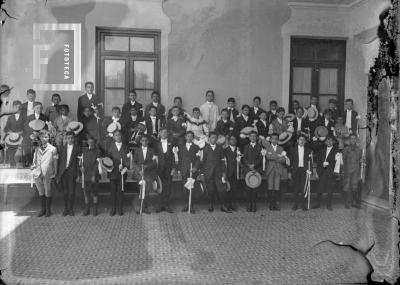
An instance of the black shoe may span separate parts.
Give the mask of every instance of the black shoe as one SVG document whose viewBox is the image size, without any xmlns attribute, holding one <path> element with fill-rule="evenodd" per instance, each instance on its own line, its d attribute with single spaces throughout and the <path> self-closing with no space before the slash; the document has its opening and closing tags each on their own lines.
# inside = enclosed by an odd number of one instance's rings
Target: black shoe
<svg viewBox="0 0 400 285">
<path fill-rule="evenodd" d="M 252 212 L 252 205 L 249 204 L 247 207 L 247 212 Z"/>
<path fill-rule="evenodd" d="M 214 210 L 214 208 L 211 204 L 210 207 L 208 209 L 209 212 L 213 212 Z"/>
<path fill-rule="evenodd" d="M 86 205 L 85 211 L 83 212 L 83 216 L 88 216 L 90 212 L 90 208 L 89 205 Z"/>
<path fill-rule="evenodd" d="M 116 212 L 116 210 L 114 207 L 110 212 L 109 216 L 110 215 L 111 216 L 115 216 Z"/>
<path fill-rule="evenodd" d="M 182 211 L 183 212 L 188 212 L 188 206 L 187 206 L 183 208 Z"/>
<path fill-rule="evenodd" d="M 119 208 L 118 210 L 118 214 L 119 216 L 123 216 L 123 212 L 122 208 Z"/>
<path fill-rule="evenodd" d="M 257 212 L 257 208 L 255 203 L 252 208 L 252 212 Z"/>
<path fill-rule="evenodd" d="M 296 204 L 294 204 L 292 208 L 293 211 L 296 211 L 298 209 L 298 205 Z"/>
<path fill-rule="evenodd" d="M 62 212 L 62 216 L 67 216 L 69 213 L 68 209 L 64 209 L 63 214 Z"/>
<path fill-rule="evenodd" d="M 146 214 L 151 214 L 150 210 L 147 208 L 145 208 L 145 210 L 144 208 L 142 212 Z"/>
<path fill-rule="evenodd" d="M 165 210 L 165 208 L 164 207 L 160 207 L 156 209 L 155 212 L 158 213 L 159 213 Z"/>
<path fill-rule="evenodd" d="M 231 213 L 233 212 L 228 208 L 224 206 L 222 206 L 221 209 L 222 212 Z"/>
<path fill-rule="evenodd" d="M 74 212 L 73 209 L 70 209 L 69 211 L 69 215 L 72 216 L 74 216 Z"/>
<path fill-rule="evenodd" d="M 274 207 L 272 203 L 269 204 L 269 209 L 270 211 L 274 210 Z"/>
<path fill-rule="evenodd" d="M 51 215 L 51 207 L 52 197 L 46 197 L 46 212 L 45 216 L 48 217 L 52 216 Z"/>
<path fill-rule="evenodd" d="M 333 209 L 331 205 L 327 205 L 327 209 L 330 211 L 334 210 Z"/>
<path fill-rule="evenodd" d="M 228 208 L 232 211 L 235 211 L 235 213 L 238 209 L 236 205 L 230 204 Z"/>
<path fill-rule="evenodd" d="M 303 205 L 302 208 L 303 211 L 308 211 L 308 210 L 307 206 Z"/>
<path fill-rule="evenodd" d="M 280 207 L 278 203 L 275 203 L 274 208 L 274 210 L 279 211 L 280 211 Z"/>
<path fill-rule="evenodd" d="M 316 204 L 311 208 L 316 209 L 317 209 L 321 207 L 320 203 L 319 203 L 317 204 Z"/>
</svg>

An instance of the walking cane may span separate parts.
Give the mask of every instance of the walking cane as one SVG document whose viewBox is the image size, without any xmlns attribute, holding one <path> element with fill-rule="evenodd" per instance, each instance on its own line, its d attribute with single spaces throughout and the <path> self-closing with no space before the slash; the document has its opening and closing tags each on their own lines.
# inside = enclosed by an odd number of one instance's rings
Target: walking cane
<svg viewBox="0 0 400 285">
<path fill-rule="evenodd" d="M 188 209 L 188 210 L 189 215 L 191 211 L 191 207 L 192 191 L 192 185 L 190 185 L 189 190 L 189 194 Z M 192 163 L 190 163 L 190 180 L 192 180 Z"/>
<path fill-rule="evenodd" d="M 145 196 L 145 186 L 144 173 L 144 169 L 143 164 L 142 164 L 141 187 L 140 193 L 140 197 L 139 197 L 141 201 L 140 208 L 140 215 L 142 215 L 143 203 Z"/>
<path fill-rule="evenodd" d="M 123 177 L 124 173 L 123 175 L 122 170 L 123 169 L 121 168 L 120 173 L 121 171 L 121 191 L 124 192 L 124 181 Z M 120 164 L 123 168 L 122 158 L 120 160 L 121 164 Z"/>
<path fill-rule="evenodd" d="M 83 190 L 84 188 L 84 183 L 85 179 L 84 174 L 84 170 L 82 170 L 82 179 L 81 184 Z M 81 160 L 82 168 L 84 168 L 84 165 L 83 154 L 82 152 Z"/>
<path fill-rule="evenodd" d="M 311 164 L 309 159 L 308 164 L 308 170 L 309 172 L 307 176 L 308 176 L 307 191 L 307 197 L 308 195 L 307 200 L 308 198 L 307 204 L 307 208 L 309 211 L 310 207 L 310 187 L 311 173 L 310 175 L 311 169 Z"/>
</svg>

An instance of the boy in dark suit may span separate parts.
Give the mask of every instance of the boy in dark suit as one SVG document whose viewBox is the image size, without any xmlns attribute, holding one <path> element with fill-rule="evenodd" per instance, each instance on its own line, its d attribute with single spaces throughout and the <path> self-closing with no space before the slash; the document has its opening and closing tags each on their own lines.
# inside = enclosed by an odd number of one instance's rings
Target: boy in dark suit
<svg viewBox="0 0 400 285">
<path fill-rule="evenodd" d="M 150 188 L 153 182 L 157 176 L 156 169 L 157 165 L 156 158 L 156 154 L 154 150 L 149 147 L 149 141 L 148 136 L 142 136 L 140 141 L 141 145 L 134 153 L 133 160 L 134 164 L 141 169 L 143 165 L 144 179 L 146 182 L 144 206 L 144 213 L 150 214 L 148 207 L 149 203 L 148 202 Z M 139 214 L 139 212 L 136 213 Z"/>
<path fill-rule="evenodd" d="M 187 115 L 182 107 L 183 102 L 182 101 L 182 97 L 177 96 L 177 97 L 174 98 L 173 103 L 174 104 L 173 107 L 168 110 L 167 118 L 165 119 L 169 119 L 173 117 L 172 111 L 175 106 L 179 108 L 179 112 L 178 117 L 186 121 L 187 117 Z"/>
<path fill-rule="evenodd" d="M 148 110 L 148 115 L 145 119 L 146 127 L 147 131 L 147 135 L 149 139 L 149 144 L 151 147 L 156 140 L 157 140 L 158 136 L 159 129 L 164 126 L 164 121 L 157 113 L 157 108 L 154 106 L 150 106 Z"/>
<path fill-rule="evenodd" d="M 186 129 L 186 125 L 181 117 L 180 119 L 179 116 L 179 108 L 175 105 L 172 109 L 172 114 L 173 116 L 169 119 L 167 120 L 166 124 L 166 128 L 168 132 L 169 136 L 169 140 L 171 141 L 174 146 L 183 144 L 185 140 L 184 136 Z"/>
<path fill-rule="evenodd" d="M 233 134 L 229 138 L 229 145 L 224 150 L 224 154 L 226 161 L 226 178 L 229 183 L 231 188 L 229 192 L 226 193 L 227 208 L 232 211 L 238 210 L 235 204 L 235 199 L 237 199 L 238 192 L 239 188 L 239 183 L 237 175 L 238 167 L 238 162 L 240 163 L 241 158 L 241 154 L 237 145 L 237 139 Z"/>
<path fill-rule="evenodd" d="M 293 128 L 294 132 L 292 140 L 294 142 L 296 142 L 300 135 L 300 134 L 304 133 L 308 133 L 308 122 L 304 117 L 304 110 L 302 107 L 298 107 L 296 110 L 296 118 L 292 120 L 293 124 Z"/>
<path fill-rule="evenodd" d="M 183 185 L 185 184 L 188 177 L 190 177 L 190 170 L 192 170 L 192 177 L 195 178 L 194 174 L 196 173 L 199 168 L 200 164 L 199 153 L 199 147 L 193 143 L 194 135 L 192 131 L 187 131 L 185 137 L 186 143 L 179 146 L 178 154 L 178 162 L 175 158 L 175 169 L 177 169 L 181 172 Z M 188 201 L 189 195 L 189 191 L 183 187 L 187 197 L 186 201 Z M 181 212 L 188 212 L 188 206 L 185 206 Z M 192 201 L 191 213 L 194 213 L 193 200 Z"/>
<path fill-rule="evenodd" d="M 269 105 L 270 109 L 267 113 L 267 119 L 269 124 L 271 124 L 277 117 L 277 109 L 278 105 L 276 101 L 275 100 L 271 100 Z"/>
<path fill-rule="evenodd" d="M 317 204 L 312 208 L 320 208 L 322 193 L 326 190 L 328 195 L 327 202 L 327 209 L 332 211 L 332 195 L 333 189 L 335 185 L 334 168 L 335 164 L 335 156 L 337 152 L 337 149 L 334 145 L 334 137 L 328 135 L 325 142 L 326 146 L 322 148 L 318 156 L 317 163 L 317 171 L 319 178 L 317 192 Z"/>
<path fill-rule="evenodd" d="M 229 119 L 229 113 L 227 109 L 222 109 L 221 112 L 221 116 L 220 120 L 217 121 L 216 129 L 215 131 L 218 135 L 222 135 L 225 136 L 230 135 L 233 133 L 235 124 L 234 123 L 233 121 Z M 238 117 L 235 117 L 235 121 L 236 119 Z"/>
<path fill-rule="evenodd" d="M 82 116 L 81 121 L 83 124 L 83 132 L 81 132 L 81 140 L 86 140 L 88 136 L 90 136 L 94 138 L 99 145 L 100 143 L 100 131 L 102 122 L 100 118 L 97 114 L 95 114 L 93 109 L 90 107 L 84 107 L 83 110 L 83 118 Z"/>
<path fill-rule="evenodd" d="M 235 98 L 231 97 L 227 99 L 227 108 L 226 108 L 228 112 L 228 119 L 234 123 L 235 123 L 237 116 L 238 118 L 239 112 L 240 111 L 236 110 L 235 105 L 236 103 Z M 222 114 L 222 111 L 221 112 Z"/>
<path fill-rule="evenodd" d="M 217 134 L 214 132 L 210 132 L 209 137 L 209 143 L 205 146 L 203 150 L 202 171 L 204 174 L 210 203 L 208 211 L 213 213 L 214 209 L 214 205 L 216 198 L 219 198 L 221 205 L 221 211 L 228 213 L 232 212 L 226 205 L 226 191 L 224 185 L 225 181 L 224 162 L 224 151 L 222 146 L 216 144 L 217 138 Z"/>
<path fill-rule="evenodd" d="M 252 124 L 254 124 L 259 120 L 259 116 L 263 110 L 260 106 L 261 102 L 261 98 L 258 96 L 257 96 L 253 98 L 253 107 L 250 108 L 249 113 L 250 118 L 252 122 Z"/>
<path fill-rule="evenodd" d="M 129 116 L 125 117 L 122 124 L 122 129 L 124 141 L 127 143 L 131 141 L 132 136 L 135 131 L 137 131 L 139 123 L 143 122 L 143 118 L 138 115 L 137 107 L 133 106 L 132 106 L 130 110 L 130 112 Z"/>
<path fill-rule="evenodd" d="M 333 135 L 333 133 L 335 125 L 333 120 L 332 119 L 332 112 L 330 109 L 326 109 L 323 113 L 323 117 L 320 117 L 319 121 L 318 119 L 318 125 L 320 126 L 324 126 L 328 129 L 328 133 L 329 135 Z"/>
<path fill-rule="evenodd" d="M 90 196 L 93 200 L 93 216 L 97 216 L 98 212 L 98 189 L 99 173 L 98 160 L 101 156 L 100 150 L 97 146 L 97 142 L 93 137 L 89 136 L 87 139 L 88 148 L 83 149 L 82 154 L 83 158 L 79 161 L 80 169 L 80 173 L 81 177 L 84 172 L 84 192 L 85 210 L 82 216 L 88 216 L 90 213 Z"/>
<path fill-rule="evenodd" d="M 61 147 L 61 150 L 59 155 L 58 166 L 59 168 L 57 180 L 57 184 L 61 183 L 64 194 L 64 210 L 62 214 L 64 216 L 69 215 L 74 217 L 73 204 L 74 206 L 75 195 L 76 181 L 78 174 L 78 155 L 80 155 L 80 150 L 79 146 L 75 142 L 75 136 L 73 132 L 66 132 L 66 140 L 67 144 Z"/>
<path fill-rule="evenodd" d="M 27 102 L 24 102 L 21 106 L 21 114 L 24 120 L 26 121 L 27 117 L 33 114 L 34 112 L 34 110 L 33 110 L 36 97 L 36 93 L 35 90 L 31 89 L 28 89 L 27 92 L 26 97 L 27 95 Z"/>
<path fill-rule="evenodd" d="M 121 116 L 122 121 L 126 121 L 129 117 L 130 115 L 130 111 L 133 107 L 136 110 L 137 116 L 142 117 L 143 117 L 143 105 L 140 103 L 136 101 L 137 95 L 135 91 L 136 90 L 130 90 L 129 93 L 129 101 L 125 103 L 122 107 L 122 111 Z"/>
<path fill-rule="evenodd" d="M 61 101 L 61 97 L 59 94 L 55 93 L 51 96 L 52 105 L 47 107 L 45 111 L 45 115 L 52 124 L 54 125 L 55 118 L 59 116 L 59 104 Z"/>
<path fill-rule="evenodd" d="M 290 163 L 291 161 L 289 176 L 292 179 L 294 187 L 294 204 L 291 210 L 297 210 L 298 208 L 299 202 L 301 202 L 301 206 L 303 210 L 307 210 L 306 201 L 304 197 L 304 190 L 306 178 L 306 172 L 308 169 L 308 164 L 311 158 L 311 150 L 305 145 L 307 141 L 305 135 L 299 134 L 297 140 L 297 144 L 292 149 L 290 153 Z"/>
<path fill-rule="evenodd" d="M 103 104 L 100 100 L 99 96 L 93 93 L 94 89 L 94 83 L 92 82 L 86 82 L 85 85 L 85 89 L 86 93 L 80 96 L 78 99 L 77 115 L 78 121 L 83 123 L 83 115 L 84 109 L 88 107 L 93 109 L 93 110 L 98 112 L 99 116 L 102 108 Z"/>
<path fill-rule="evenodd" d="M 258 137 L 257 132 L 254 131 L 250 133 L 249 138 L 250 141 L 249 144 L 245 145 L 242 160 L 243 163 L 246 168 L 246 172 L 252 171 L 256 171 L 261 173 L 262 167 L 262 157 L 261 153 L 262 147 L 257 143 Z M 256 212 L 256 205 L 257 193 L 258 189 L 253 189 L 247 186 L 248 198 L 248 203 L 247 212 Z"/>
<path fill-rule="evenodd" d="M 146 106 L 145 111 L 145 117 L 149 116 L 150 114 L 150 109 L 153 107 L 157 108 L 156 109 L 156 114 L 153 115 L 155 115 L 163 121 L 165 121 L 166 110 L 164 106 L 160 102 L 160 95 L 157 91 L 153 91 L 151 96 L 152 98 L 152 102 Z"/>
<path fill-rule="evenodd" d="M 243 150 L 244 146 L 248 144 L 249 140 L 246 135 L 240 133 L 246 127 L 253 127 L 253 122 L 249 114 L 251 108 L 247 105 L 243 105 L 242 108 L 242 114 L 238 116 L 236 120 L 234 132 L 233 132 L 235 136 L 239 138 L 238 146 Z"/>
<path fill-rule="evenodd" d="M 267 112 L 263 110 L 260 114 L 259 117 L 260 118 L 256 123 L 256 125 L 255 125 L 260 139 L 265 139 L 268 137 L 269 125 L 268 121 L 267 120 Z"/>
<path fill-rule="evenodd" d="M 4 132 L 6 136 L 11 133 L 17 133 L 22 136 L 23 135 L 24 125 L 24 120 L 22 115 L 21 114 L 21 102 L 17 100 L 18 101 L 13 101 L 12 105 L 16 112 L 15 114 L 11 115 L 7 118 L 7 121 L 4 128 Z M 17 153 L 18 148 L 21 148 L 21 146 L 8 145 L 7 148 L 7 159 L 10 163 L 11 167 L 15 167 L 16 165 L 16 160 L 20 160 L 21 157 L 17 154 L 18 158 L 14 155 Z"/>
<path fill-rule="evenodd" d="M 160 131 L 160 140 L 156 144 L 156 148 L 155 148 L 158 159 L 158 174 L 161 179 L 163 186 L 163 190 L 160 196 L 160 204 L 158 209 L 156 209 L 156 212 L 167 211 L 165 212 L 174 213 L 170 206 L 171 186 L 171 173 L 174 163 L 174 155 L 172 151 L 172 143 L 168 139 L 168 133 L 167 129 L 163 128 Z"/>
<path fill-rule="evenodd" d="M 126 171 L 129 166 L 128 151 L 128 147 L 122 141 L 122 134 L 120 130 L 116 130 L 113 134 L 114 143 L 111 144 L 107 150 L 107 156 L 112 159 L 114 167 L 112 171 L 108 173 L 108 177 L 110 180 L 111 191 L 112 201 L 112 205 L 110 213 L 110 216 L 115 216 L 118 207 L 118 215 L 123 216 L 123 193 L 122 188 L 126 178 Z"/>
</svg>

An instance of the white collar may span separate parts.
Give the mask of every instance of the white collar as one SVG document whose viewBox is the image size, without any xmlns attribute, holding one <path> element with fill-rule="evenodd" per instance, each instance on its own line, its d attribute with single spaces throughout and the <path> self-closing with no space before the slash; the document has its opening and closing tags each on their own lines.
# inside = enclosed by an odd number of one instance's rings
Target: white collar
<svg viewBox="0 0 400 285">
<path fill-rule="evenodd" d="M 255 142 L 250 142 L 250 144 L 253 148 L 256 144 Z"/>
<path fill-rule="evenodd" d="M 146 146 L 142 146 L 142 150 L 147 150 L 148 147 Z"/>
<path fill-rule="evenodd" d="M 347 113 L 352 112 L 352 110 L 348 110 L 347 108 Z"/>
<path fill-rule="evenodd" d="M 302 146 L 298 145 L 298 148 L 304 149 L 304 146 Z"/>
<path fill-rule="evenodd" d="M 191 146 L 193 144 L 191 143 L 186 142 L 186 146 Z"/>
<path fill-rule="evenodd" d="M 115 140 L 115 144 L 118 146 L 122 145 L 122 142 L 116 142 Z"/>
<path fill-rule="evenodd" d="M 242 117 L 246 120 L 247 120 L 249 116 L 248 115 L 244 115 L 242 112 Z"/>
<path fill-rule="evenodd" d="M 157 107 L 159 103 L 158 102 L 154 102 L 153 100 L 152 104 Z"/>
<path fill-rule="evenodd" d="M 73 146 L 73 144 L 67 144 L 67 148 L 72 148 Z"/>
<path fill-rule="evenodd" d="M 236 146 L 229 145 L 229 146 L 233 152 L 236 150 Z"/>
<path fill-rule="evenodd" d="M 135 105 L 136 101 L 130 101 L 131 106 L 132 105 Z"/>
<path fill-rule="evenodd" d="M 222 119 L 223 122 L 226 123 L 228 122 L 228 119 L 224 120 L 226 119 Z"/>
<path fill-rule="evenodd" d="M 283 122 L 283 120 L 279 118 L 277 118 L 277 120 L 281 125 Z"/>
<path fill-rule="evenodd" d="M 156 120 L 157 117 L 155 116 L 151 116 L 149 117 L 153 120 Z"/>
<path fill-rule="evenodd" d="M 176 122 L 178 120 L 178 116 L 172 116 L 172 119 Z"/>
<path fill-rule="evenodd" d="M 271 110 L 271 111 L 274 115 L 276 112 L 276 110 Z"/>
<path fill-rule="evenodd" d="M 211 147 L 215 148 L 216 146 L 216 144 L 210 144 Z"/>
<path fill-rule="evenodd" d="M 327 150 L 330 150 L 334 147 L 332 146 L 328 147 L 327 145 Z"/>
<path fill-rule="evenodd" d="M 260 108 L 258 107 L 253 106 L 253 107 L 254 110 L 258 110 Z"/>
<path fill-rule="evenodd" d="M 165 139 L 161 138 L 161 142 L 168 142 L 168 139 L 166 137 Z"/>
</svg>

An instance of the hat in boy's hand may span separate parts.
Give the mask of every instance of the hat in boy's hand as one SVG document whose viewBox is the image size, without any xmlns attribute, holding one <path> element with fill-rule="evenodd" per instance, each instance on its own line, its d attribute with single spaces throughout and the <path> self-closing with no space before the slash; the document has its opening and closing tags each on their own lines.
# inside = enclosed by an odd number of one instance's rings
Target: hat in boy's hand
<svg viewBox="0 0 400 285">
<path fill-rule="evenodd" d="M 38 119 L 36 120 L 37 119 L 30 121 L 28 125 L 30 125 L 28 126 L 34 130 L 34 131 L 38 131 L 42 130 L 45 126 L 45 122 L 42 120 Z"/>
<path fill-rule="evenodd" d="M 114 167 L 112 159 L 111 159 L 108 157 L 103 157 L 105 158 L 100 158 L 99 162 L 101 167 L 107 172 L 111 172 L 112 171 Z"/>
<path fill-rule="evenodd" d="M 76 121 L 73 121 L 69 122 L 66 129 L 67 131 L 71 131 L 75 133 L 76 136 L 79 132 L 81 132 L 83 128 L 83 124 L 80 122 Z"/>
</svg>

